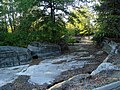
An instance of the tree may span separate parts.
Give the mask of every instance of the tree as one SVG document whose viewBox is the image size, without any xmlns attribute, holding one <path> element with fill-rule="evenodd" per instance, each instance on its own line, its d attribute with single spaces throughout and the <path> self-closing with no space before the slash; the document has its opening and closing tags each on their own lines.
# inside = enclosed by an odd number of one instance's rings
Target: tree
<svg viewBox="0 0 120 90">
<path fill-rule="evenodd" d="M 62 35 L 65 29 L 65 24 L 63 20 L 64 17 L 67 13 L 68 15 L 67 5 L 71 3 L 72 2 L 74 1 L 70 0 L 65 0 L 67 1 L 63 0 L 15 0 L 16 6 L 17 11 L 20 13 L 20 23 L 18 27 L 19 30 L 26 30 L 27 27 L 27 31 L 39 31 L 41 32 L 41 36 L 43 36 L 47 38 L 49 39 L 47 40 L 53 40 L 58 38 L 59 39 Z"/>
<path fill-rule="evenodd" d="M 1 0 L 0 3 L 1 3 L 0 8 L 0 25 L 1 31 L 7 31 L 7 26 L 6 13 L 7 12 L 6 5 L 2 3 L 4 2 Z"/>
<path fill-rule="evenodd" d="M 15 14 L 14 1 L 12 0 L 1 0 L 0 3 L 1 3 L 0 8 L 1 15 L 0 15 L 2 23 L 4 23 L 4 25 L 3 25 L 6 29 L 6 31 L 11 30 L 13 32 L 15 29 Z"/>
<path fill-rule="evenodd" d="M 100 5 L 96 5 L 95 11 L 96 10 L 98 12 L 98 16 L 99 16 L 97 20 L 97 21 L 99 25 L 99 29 L 97 33 L 94 38 L 97 40 L 102 41 L 103 38 L 105 37 L 109 37 L 112 38 L 110 37 L 119 38 L 120 36 L 120 1 L 118 0 L 99 0 Z M 101 40 L 99 40 L 100 38 Z"/>
<path fill-rule="evenodd" d="M 67 24 L 68 29 L 71 28 L 75 30 L 76 31 L 75 34 L 88 35 L 92 34 L 93 32 L 93 27 L 91 19 L 92 20 L 93 20 L 93 16 L 91 12 L 89 10 L 87 6 L 81 6 L 81 7 L 74 9 L 71 13 L 71 15 L 68 20 L 68 24 L 67 22 L 68 26 Z"/>
<path fill-rule="evenodd" d="M 45 41 L 57 43 L 61 38 L 61 37 L 65 36 L 66 32 L 67 32 L 64 19 L 66 15 L 70 15 L 68 8 L 69 5 L 72 5 L 75 0 L 1 0 L 1 5 L 0 9 L 1 17 L 0 15 L 1 21 L 0 19 L 1 24 L 0 24 L 2 29 L 3 28 L 7 30 L 5 31 L 10 31 L 13 33 L 8 35 L 12 36 L 11 37 L 10 45 L 11 45 L 13 40 L 14 44 L 16 40 L 18 42 L 18 44 L 22 42 L 24 43 L 26 41 Z M 7 41 L 8 38 L 5 39 L 1 41 Z M 78 0 L 81 1 L 85 1 L 83 0 Z M 7 36 L 7 34 L 4 35 Z M 7 44 L 9 42 L 8 40 Z"/>
</svg>

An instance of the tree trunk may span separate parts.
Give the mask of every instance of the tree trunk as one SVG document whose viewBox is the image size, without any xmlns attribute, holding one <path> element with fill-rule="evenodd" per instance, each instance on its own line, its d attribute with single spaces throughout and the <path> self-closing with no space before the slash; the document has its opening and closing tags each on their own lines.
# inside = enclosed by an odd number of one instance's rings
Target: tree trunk
<svg viewBox="0 0 120 90">
<path fill-rule="evenodd" d="M 7 20 L 7 16 L 5 14 L 4 21 L 5 19 L 5 24 L 4 24 L 6 32 L 8 32 L 7 22 L 6 18 Z"/>
<path fill-rule="evenodd" d="M 53 25 L 55 22 L 55 14 L 54 10 L 55 12 L 54 1 L 51 0 L 50 4 L 51 12 L 51 18 Z"/>
<path fill-rule="evenodd" d="M 57 32 L 56 31 L 54 27 L 55 23 L 55 9 L 54 2 L 55 1 L 51 0 L 49 4 L 51 9 L 51 15 L 52 27 L 51 26 L 52 30 L 51 33 L 52 31 L 52 36 L 55 36 Z"/>
</svg>

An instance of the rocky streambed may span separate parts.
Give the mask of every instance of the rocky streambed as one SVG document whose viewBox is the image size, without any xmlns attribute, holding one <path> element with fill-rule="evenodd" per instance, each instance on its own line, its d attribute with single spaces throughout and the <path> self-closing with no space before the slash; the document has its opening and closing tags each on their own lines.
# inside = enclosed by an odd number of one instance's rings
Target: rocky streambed
<svg viewBox="0 0 120 90">
<path fill-rule="evenodd" d="M 7 76 L 2 79 L 0 78 L 0 84 L 2 84 L 0 88 L 0 90 L 94 90 L 92 89 L 99 90 L 103 90 L 101 89 L 97 89 L 97 87 L 104 86 L 110 83 L 114 82 L 119 81 L 119 77 L 120 75 L 119 70 L 106 69 L 102 69 L 105 68 L 106 68 L 109 62 L 106 62 L 106 67 L 105 67 L 105 63 L 102 62 L 108 57 L 108 54 L 101 49 L 102 48 L 96 47 L 93 43 L 89 42 L 86 42 L 88 43 L 82 43 L 76 44 L 69 46 L 70 50 L 70 52 L 63 55 L 42 60 L 42 62 L 40 58 L 35 61 L 34 63 L 37 62 L 37 65 L 32 64 L 19 67 L 15 67 L 9 68 L 0 69 L 0 77 L 6 75 Z M 104 67 L 99 69 L 98 66 L 102 67 L 99 65 L 103 65 Z M 3 70 L 7 72 L 7 73 L 2 74 Z M 7 70 L 10 70 L 8 71 L 13 73 L 8 73 Z M 94 71 L 95 75 L 91 75 L 93 74 L 93 71 Z M 95 72 L 99 72 L 100 70 L 100 74 Z M 110 69 L 112 66 L 110 63 L 111 66 Z M 11 77 L 8 76 L 12 75 L 11 76 Z M 93 70 L 98 70 L 96 71 Z"/>
<path fill-rule="evenodd" d="M 71 52 L 64 55 L 58 56 L 59 57 L 54 57 L 47 59 L 46 59 L 42 61 L 38 59 L 38 61 L 40 61 L 38 65 L 32 65 L 20 66 L 22 67 L 20 70 L 20 67 L 10 68 L 12 69 L 8 68 L 4 68 L 4 72 L 6 70 L 7 73 L 7 69 L 10 71 L 11 69 L 12 74 L 4 73 L 7 77 L 4 80 L 0 79 L 1 80 L 1 84 L 3 83 L 0 88 L 0 90 L 44 90 L 49 89 L 55 85 L 65 81 L 77 75 L 82 74 L 90 74 L 102 61 L 108 55 L 102 51 L 94 46 L 93 43 L 82 43 L 80 44 L 76 44 L 72 46 L 70 46 L 70 50 Z M 0 76 L 3 75 L 3 74 L 0 74 Z M 2 72 L 3 69 L 0 70 Z M 73 89 L 69 89 L 67 90 L 71 90 Z M 69 86 L 68 84 L 66 87 Z M 11 77 L 8 76 L 11 75 Z M 2 82 L 3 80 L 4 82 Z M 16 78 L 13 78 L 14 77 Z"/>
</svg>

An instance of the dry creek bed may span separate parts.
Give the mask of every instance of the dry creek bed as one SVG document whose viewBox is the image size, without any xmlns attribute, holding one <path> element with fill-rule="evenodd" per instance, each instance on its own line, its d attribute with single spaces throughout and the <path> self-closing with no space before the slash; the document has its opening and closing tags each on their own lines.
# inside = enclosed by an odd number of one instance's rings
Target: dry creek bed
<svg viewBox="0 0 120 90">
<path fill-rule="evenodd" d="M 56 89 L 54 89 L 54 86 L 57 85 L 62 85 L 61 83 L 66 82 L 64 81 L 69 81 L 69 79 L 77 75 L 86 74 L 86 75 L 91 73 L 92 71 L 96 69 L 99 64 L 107 57 L 107 54 L 101 50 L 102 49 L 97 47 L 92 43 L 86 43 L 84 44 L 79 44 L 72 46 L 70 46 L 71 52 L 64 54 L 69 56 L 70 55 L 75 56 L 72 59 L 72 61 L 76 61 L 76 62 L 85 60 L 86 61 L 88 62 L 81 68 L 78 68 L 72 67 L 72 69 L 67 70 L 60 73 L 60 75 L 57 75 L 53 81 L 50 84 L 46 83 L 39 85 L 35 83 L 29 83 L 28 81 L 30 77 L 31 76 L 25 75 L 20 75 L 16 80 L 11 83 L 9 83 L 1 87 L 0 86 L 0 90 L 92 90 L 92 89 L 97 87 L 100 86 L 107 84 L 111 82 L 118 81 L 119 79 L 120 78 L 116 78 L 112 77 L 112 74 L 115 73 L 119 74 L 118 71 L 104 71 L 99 74 L 96 75 L 92 77 L 90 75 L 90 77 L 74 80 L 74 82 L 71 82 L 64 85 L 63 86 L 61 89 L 61 87 Z M 55 62 L 55 60 L 52 64 L 58 65 L 70 62 L 66 60 L 62 60 L 62 61 Z M 40 60 L 39 60 L 35 62 L 38 62 L 30 65 L 38 64 L 38 63 Z M 58 57 L 54 57 L 53 59 L 57 58 Z M 52 60 L 52 59 L 53 58 L 49 59 Z M 62 56 L 61 57 L 62 59 Z"/>
</svg>

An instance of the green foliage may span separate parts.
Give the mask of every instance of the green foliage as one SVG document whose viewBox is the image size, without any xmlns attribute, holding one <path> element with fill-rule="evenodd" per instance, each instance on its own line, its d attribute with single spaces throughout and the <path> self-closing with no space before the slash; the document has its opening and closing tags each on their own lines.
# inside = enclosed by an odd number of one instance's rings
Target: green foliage
<svg viewBox="0 0 120 90">
<path fill-rule="evenodd" d="M 100 31 L 96 32 L 96 34 L 94 34 L 93 40 L 96 41 L 97 44 L 100 44 L 103 40 L 106 34 L 106 32 L 104 31 Z"/>
<path fill-rule="evenodd" d="M 76 9 L 71 12 L 71 16 L 69 18 L 68 25 L 67 23 L 67 28 L 73 28 L 71 29 L 75 30 L 76 34 L 78 34 L 78 33 L 82 35 L 89 35 L 93 33 L 94 32 L 94 28 L 91 22 L 91 21 L 93 18 L 92 12 L 91 14 L 90 11 L 89 12 L 87 6 L 82 6 Z"/>
<path fill-rule="evenodd" d="M 64 20 L 63 19 L 65 16 L 69 14 L 70 15 L 68 11 L 68 7 L 67 6 L 72 4 L 75 0 L 2 0 L 1 2 L 0 0 L 1 5 L 0 6 L 0 30 L 1 34 L 0 39 L 0 45 L 6 45 L 19 46 L 26 47 L 30 42 L 37 41 L 44 41 L 56 43 L 60 41 L 62 37 L 70 37 L 69 40 L 74 43 L 74 39 L 71 39 L 71 37 L 74 33 L 74 35 L 78 33 L 78 32 L 82 32 L 82 29 L 86 34 L 90 29 L 89 24 L 91 25 L 89 21 L 89 19 L 91 18 L 87 17 L 91 15 L 88 13 L 88 9 L 80 7 L 84 10 L 82 12 L 80 9 L 73 12 L 72 16 L 69 18 L 73 21 L 69 24 L 73 25 L 74 28 L 71 29 L 73 30 L 72 33 L 70 29 L 68 32 L 68 27 L 66 30 L 66 24 Z M 82 1 L 86 1 L 84 0 L 79 0 Z M 75 16 L 74 18 L 72 17 Z M 74 25 L 73 23 L 74 21 Z"/>
<path fill-rule="evenodd" d="M 98 16 L 99 16 L 97 20 L 97 22 L 99 25 L 99 29 L 97 33 L 94 38 L 96 38 L 95 40 L 100 43 L 104 37 L 113 38 L 120 38 L 120 27 L 119 29 L 120 25 L 120 4 L 119 6 L 120 2 L 119 0 L 99 0 L 100 4 L 101 5 L 97 5 L 95 9 L 97 12 L 98 10 Z"/>
<path fill-rule="evenodd" d="M 12 33 L 5 32 L 1 32 L 0 41 L 0 45 L 3 45 L 1 46 L 5 45 L 16 46 L 27 47 L 28 44 L 34 41 L 42 42 L 46 41 L 48 42 L 57 43 L 64 34 L 65 36 L 66 29 L 63 27 L 62 22 L 60 27 L 60 21 L 59 20 L 57 24 L 57 21 L 55 26 L 54 24 L 54 28 L 55 30 L 54 32 L 52 27 L 51 29 L 51 24 L 53 24 L 49 22 L 45 24 L 44 25 L 40 30 L 36 31 L 21 31 L 19 30 Z M 55 33 L 50 32 L 52 31 Z M 55 31 L 58 30 L 57 32 Z M 57 26 L 58 24 L 59 26 Z"/>
<path fill-rule="evenodd" d="M 70 0 L 66 0 L 68 1 L 60 0 L 9 0 L 5 0 L 4 2 L 0 1 L 1 2 L 0 9 L 0 17 L 1 21 L 3 22 L 0 22 L 0 30 L 4 32 L 1 33 L 0 45 L 6 45 L 21 46 L 26 47 L 30 42 L 35 41 L 45 41 L 57 43 L 60 39 L 62 36 L 66 34 L 66 30 L 64 21 L 63 20 L 63 13 L 67 13 L 67 7 L 64 5 L 74 1 Z M 57 14 L 56 13 L 57 10 L 59 10 L 63 12 L 61 13 Z M 8 33 L 9 30 L 12 33 Z M 1 19 L 1 16 L 2 17 L 4 18 Z M 3 31 L 6 30 L 6 32 Z M 8 8 L 9 7 L 11 8 Z"/>
<path fill-rule="evenodd" d="M 72 28 L 67 30 L 67 35 L 66 42 L 71 43 L 77 42 L 75 41 L 77 40 L 73 37 L 77 34 L 75 33 L 78 33 L 76 29 Z"/>
<path fill-rule="evenodd" d="M 23 14 L 20 17 L 20 22 L 17 29 L 24 32 L 25 31 L 29 33 L 32 31 L 36 32 L 40 32 L 39 35 L 39 39 L 43 41 L 46 41 L 55 43 L 59 42 L 60 38 L 64 35 L 65 35 L 66 31 L 65 24 L 63 20 L 63 13 L 67 13 L 66 6 L 63 5 L 65 5 L 65 2 L 67 6 L 67 3 L 72 2 L 72 0 L 66 0 L 68 1 L 60 0 L 32 0 L 34 1 L 30 0 L 15 0 L 17 7 L 18 12 Z M 58 10 L 62 12 L 62 13 L 57 14 L 56 11 L 58 11 Z"/>
<path fill-rule="evenodd" d="M 0 45 L 4 46 L 2 45 L 6 46 L 4 45 L 16 46 L 27 47 L 28 44 L 33 41 L 40 41 L 40 37 L 41 38 L 39 34 L 41 33 L 39 32 L 28 32 L 30 33 L 21 31 L 17 31 L 13 33 L 1 33 L 1 37 L 2 37 L 0 40 Z"/>
</svg>

